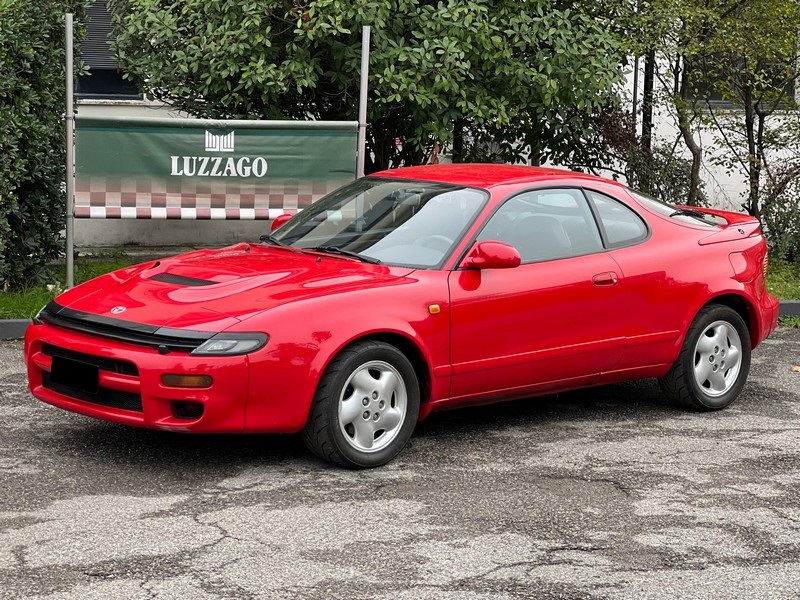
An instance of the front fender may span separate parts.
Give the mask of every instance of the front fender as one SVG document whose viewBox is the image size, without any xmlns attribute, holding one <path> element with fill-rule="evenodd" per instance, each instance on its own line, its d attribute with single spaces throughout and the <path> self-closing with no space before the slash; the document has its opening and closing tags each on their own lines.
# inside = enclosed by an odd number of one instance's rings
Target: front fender
<svg viewBox="0 0 800 600">
<path fill-rule="evenodd" d="M 430 374 L 438 366 L 449 365 L 449 326 L 450 320 L 446 276 L 438 278 L 431 274 L 445 275 L 441 272 L 423 272 L 421 277 L 409 280 L 408 284 L 302 300 L 277 307 L 253 317 L 240 325 L 242 330 L 263 331 L 270 337 L 267 347 L 251 356 L 251 373 L 246 415 L 246 431 L 298 432 L 304 426 L 319 382 L 327 366 L 342 349 L 360 339 L 387 336 L 401 336 L 416 347 Z M 435 378 L 431 375 L 431 398 L 449 394 L 449 377 Z"/>
</svg>

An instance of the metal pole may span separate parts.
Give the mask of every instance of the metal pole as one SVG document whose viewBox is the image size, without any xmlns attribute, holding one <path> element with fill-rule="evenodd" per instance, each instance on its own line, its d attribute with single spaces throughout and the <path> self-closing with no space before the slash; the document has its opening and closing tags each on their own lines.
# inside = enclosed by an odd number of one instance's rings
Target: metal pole
<svg viewBox="0 0 800 600">
<path fill-rule="evenodd" d="M 637 56 L 634 60 L 634 68 L 633 89 L 632 112 L 633 133 L 635 136 L 637 132 L 637 128 L 638 92 L 639 64 L 639 57 Z"/>
<path fill-rule="evenodd" d="M 362 26 L 362 33 L 361 65 L 360 82 L 360 90 L 358 124 L 358 137 L 357 174 L 358 178 L 363 177 L 365 173 L 366 145 L 368 79 L 369 71 L 369 51 L 371 28 L 370 26 Z"/>
<path fill-rule="evenodd" d="M 73 208 L 74 204 L 74 120 L 73 97 L 73 13 L 66 13 L 66 20 L 66 141 L 67 145 L 66 162 L 66 286 L 69 290 L 74 284 L 73 232 L 74 222 Z"/>
</svg>

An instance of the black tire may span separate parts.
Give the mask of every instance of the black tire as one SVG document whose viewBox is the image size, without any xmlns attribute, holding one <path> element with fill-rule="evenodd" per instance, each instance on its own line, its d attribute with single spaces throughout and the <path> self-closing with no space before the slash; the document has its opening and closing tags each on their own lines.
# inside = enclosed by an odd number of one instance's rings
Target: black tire
<svg viewBox="0 0 800 600">
<path fill-rule="evenodd" d="M 349 468 L 370 468 L 383 465 L 391 460 L 404 448 L 414 429 L 419 413 L 420 395 L 418 379 L 412 365 L 406 356 L 394 346 L 379 341 L 364 341 L 355 343 L 341 351 L 330 363 L 321 377 L 310 411 L 307 423 L 301 434 L 306 447 L 317 456 L 333 464 Z"/>
<path fill-rule="evenodd" d="M 727 407 L 737 398 L 745 383 L 749 372 L 751 356 L 751 343 L 749 331 L 742 318 L 735 310 L 723 305 L 710 305 L 703 308 L 696 316 L 687 333 L 680 355 L 668 373 L 659 380 L 660 386 L 668 398 L 678 405 L 698 410 L 717 410 Z"/>
</svg>

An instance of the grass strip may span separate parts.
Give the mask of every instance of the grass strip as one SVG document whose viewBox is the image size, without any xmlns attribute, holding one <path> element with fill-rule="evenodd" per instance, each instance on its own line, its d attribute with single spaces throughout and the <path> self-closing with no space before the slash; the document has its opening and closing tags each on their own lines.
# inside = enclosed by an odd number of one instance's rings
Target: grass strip
<svg viewBox="0 0 800 600">
<path fill-rule="evenodd" d="M 64 290 L 66 279 L 66 268 L 64 264 L 55 264 L 46 266 L 52 284 L 32 284 L 20 290 L 0 292 L 0 319 L 24 319 L 33 317 L 43 306 Z M 103 274 L 140 262 L 127 256 L 115 256 L 107 258 L 80 258 L 74 262 L 74 280 L 76 285 Z"/>
</svg>

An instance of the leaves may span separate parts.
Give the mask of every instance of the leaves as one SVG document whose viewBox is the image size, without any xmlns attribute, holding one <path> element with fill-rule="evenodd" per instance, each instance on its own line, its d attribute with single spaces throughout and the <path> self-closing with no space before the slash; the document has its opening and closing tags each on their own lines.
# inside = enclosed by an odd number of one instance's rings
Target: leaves
<svg viewBox="0 0 800 600">
<path fill-rule="evenodd" d="M 663 92 L 656 100 L 661 104 L 661 114 L 673 114 L 687 147 L 699 157 L 705 144 L 698 143 L 701 133 L 708 139 L 708 131 L 715 137 L 715 150 L 706 154 L 711 164 L 723 167 L 727 174 L 747 182 L 748 192 L 742 204 L 752 215 L 761 216 L 761 202 L 769 201 L 771 172 L 791 171 L 793 165 L 786 164 L 785 157 L 797 157 L 797 136 L 792 142 L 774 134 L 783 129 L 784 111 L 798 108 L 791 90 L 799 80 L 798 32 L 800 28 L 800 0 L 654 0 L 632 3 L 627 0 L 600 0 L 600 10 L 612 16 L 612 25 L 628 53 L 633 56 L 643 56 L 652 51 L 656 57 L 656 74 Z"/>
<path fill-rule="evenodd" d="M 65 35 L 64 12 L 74 12 L 79 19 L 83 13 L 83 2 L 76 1 L 30 0 L 1 0 L 0 5 L 0 92 L 0 288 L 20 287 L 29 281 L 45 277 L 44 265 L 59 256 L 61 249 L 61 231 L 64 227 L 65 197 L 62 188 L 66 164 L 65 131 L 63 116 L 65 101 Z M 75 35 L 79 39 L 82 30 L 79 26 Z"/>
<path fill-rule="evenodd" d="M 127 69 L 127 76 L 136 79 L 147 93 L 199 117 L 356 119 L 362 25 L 372 26 L 368 141 L 374 162 L 367 170 L 423 161 L 432 142 L 450 143 L 456 123 L 468 131 L 467 140 L 491 131 L 507 159 L 517 159 L 524 151 L 566 159 L 580 155 L 584 162 L 597 158 L 575 139 L 593 136 L 593 114 L 616 101 L 612 89 L 621 80 L 619 44 L 600 20 L 573 10 L 562 10 L 556 0 L 437 0 L 255 0 L 246 3 L 193 0 L 112 0 L 116 26 L 115 50 Z M 559 136 L 558 126 L 571 120 L 575 135 Z"/>
</svg>

